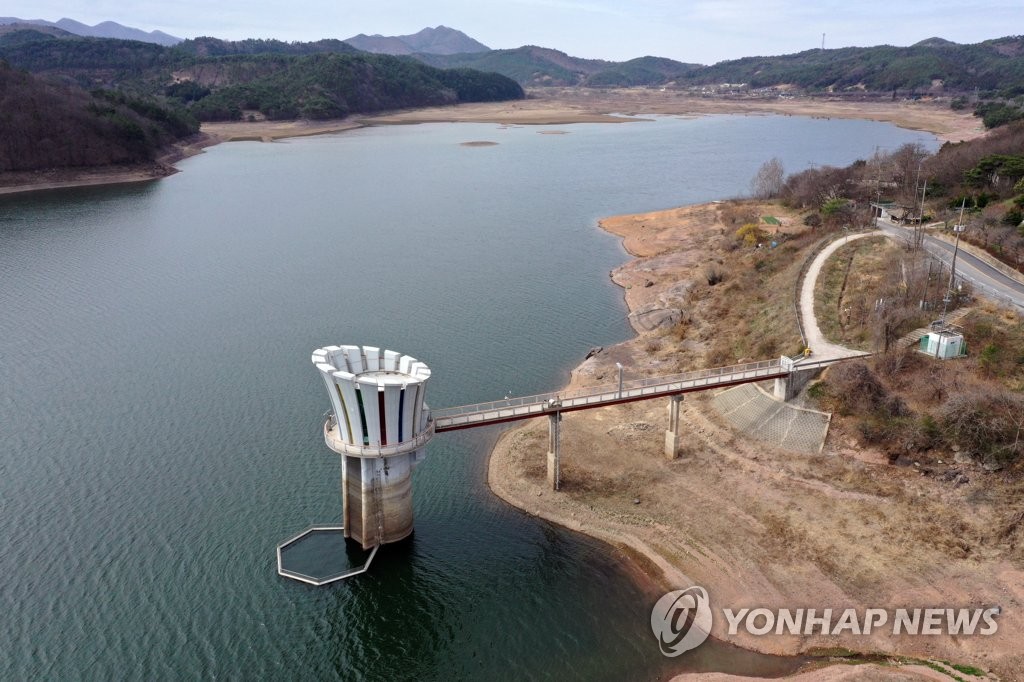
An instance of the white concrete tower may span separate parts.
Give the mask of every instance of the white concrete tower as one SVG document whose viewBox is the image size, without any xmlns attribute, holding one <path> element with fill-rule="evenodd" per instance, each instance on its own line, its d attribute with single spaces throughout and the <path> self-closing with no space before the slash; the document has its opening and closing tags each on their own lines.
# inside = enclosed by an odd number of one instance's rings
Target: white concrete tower
<svg viewBox="0 0 1024 682">
<path fill-rule="evenodd" d="M 320 347 L 311 357 L 326 385 L 333 408 L 333 414 L 324 425 L 325 443 L 335 452 L 341 455 L 344 535 L 360 542 L 364 549 L 405 538 L 413 532 L 412 488 L 412 469 L 425 455 L 425 446 L 434 434 L 434 425 L 424 399 L 427 381 L 431 373 L 427 365 L 411 357 L 369 346 L 345 346 Z"/>
</svg>

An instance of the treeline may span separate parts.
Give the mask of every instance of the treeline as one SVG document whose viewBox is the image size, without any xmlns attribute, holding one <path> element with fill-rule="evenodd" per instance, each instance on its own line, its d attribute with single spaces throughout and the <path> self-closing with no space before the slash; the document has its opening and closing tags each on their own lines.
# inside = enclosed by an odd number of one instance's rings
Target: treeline
<svg viewBox="0 0 1024 682">
<path fill-rule="evenodd" d="M 274 40 L 225 41 L 212 38 L 191 39 L 171 48 L 131 41 L 82 38 L 59 38 L 28 30 L 0 36 L 0 57 L 20 68 L 70 79 L 87 88 L 100 86 L 160 98 L 184 108 L 198 120 L 239 120 L 248 110 L 272 119 L 324 119 L 396 108 L 524 98 L 523 88 L 507 77 L 465 69 L 441 70 L 409 58 L 365 54 L 340 41 L 326 40 L 310 43 L 286 43 Z"/>
<path fill-rule="evenodd" d="M 133 77 L 137 78 L 150 71 L 170 69 L 180 59 L 170 49 L 156 44 L 128 40 L 80 37 L 58 37 L 27 29 L 0 36 L 0 57 L 12 66 L 35 73 L 57 72 L 72 77 L 86 74 L 85 82 L 104 82 L 117 81 Z"/>
<path fill-rule="evenodd" d="M 942 91 L 971 91 L 978 89 L 984 94 L 1007 96 L 1024 85 L 1024 37 L 1015 36 L 965 46 L 935 38 L 909 47 L 879 46 L 862 48 L 856 47 L 826 50 L 814 49 L 795 54 L 770 57 L 751 57 L 723 62 L 688 74 L 685 82 L 700 84 L 729 83 L 745 83 L 754 88 L 788 84 L 811 90 L 863 88 L 870 91 L 916 90 L 927 91 L 940 86 Z"/>
<path fill-rule="evenodd" d="M 362 52 L 341 40 L 325 39 L 313 42 L 287 42 L 271 39 L 249 39 L 238 41 L 228 41 L 211 37 L 200 37 L 186 40 L 171 48 L 173 52 L 202 57 L 241 55 L 274 54 L 301 56 L 322 53 L 357 54 Z"/>
<path fill-rule="evenodd" d="M 77 168 L 145 162 L 155 159 L 163 148 L 175 141 L 198 132 L 198 123 L 185 112 L 172 110 L 154 101 L 102 90 L 91 93 L 77 87 L 42 80 L 0 61 L 0 171 L 28 171 L 47 168 Z"/>
<path fill-rule="evenodd" d="M 786 177 L 773 193 L 790 206 L 817 209 L 808 220 L 809 224 L 837 227 L 867 225 L 870 221 L 869 205 L 871 201 L 895 202 L 916 215 L 924 194 L 925 220 L 954 222 L 962 205 L 965 210 L 965 223 L 969 226 L 962 238 L 985 249 L 993 256 L 1024 272 L 1024 121 L 1018 121 L 994 130 L 985 137 L 958 143 L 945 143 L 935 154 L 929 154 L 918 144 L 905 145 L 890 153 L 880 153 L 842 168 L 824 167 L 808 169 Z"/>
<path fill-rule="evenodd" d="M 418 54 L 412 56 L 427 64 L 442 68 L 469 68 L 500 73 L 528 86 L 634 87 L 663 85 L 679 80 L 692 71 L 707 68 L 697 64 L 688 64 L 665 58 L 646 56 L 622 62 L 576 58 L 556 50 L 534 46 L 524 46 L 519 48 L 450 55 Z"/>
<path fill-rule="evenodd" d="M 414 55 L 421 61 L 439 67 L 465 67 L 496 71 L 527 85 L 612 87 L 635 86 L 670 86 L 684 88 L 733 84 L 755 89 L 786 85 L 812 92 L 876 92 L 908 94 L 934 92 L 977 93 L 984 98 L 1006 98 L 1024 94 L 1024 38 L 1016 35 L 971 45 L 962 45 L 939 39 L 931 39 L 909 47 L 879 46 L 820 50 L 816 49 L 788 55 L 747 57 L 706 66 L 653 57 L 644 57 L 620 63 L 576 58 L 554 50 L 531 46 L 486 52 L 450 55 Z"/>
<path fill-rule="evenodd" d="M 410 59 L 383 55 L 316 54 L 306 57 L 273 59 L 277 67 L 272 73 L 233 85 L 213 89 L 208 95 L 196 98 L 196 88 L 189 88 L 183 101 L 191 100 L 190 109 L 199 120 L 240 120 L 245 110 L 258 111 L 270 119 L 318 119 L 341 118 L 354 113 L 367 113 L 390 109 L 471 102 L 498 101 L 524 98 L 522 88 L 512 80 L 502 76 L 463 69 L 443 70 L 433 68 Z M 167 93 L 176 94 L 175 85 Z"/>
</svg>

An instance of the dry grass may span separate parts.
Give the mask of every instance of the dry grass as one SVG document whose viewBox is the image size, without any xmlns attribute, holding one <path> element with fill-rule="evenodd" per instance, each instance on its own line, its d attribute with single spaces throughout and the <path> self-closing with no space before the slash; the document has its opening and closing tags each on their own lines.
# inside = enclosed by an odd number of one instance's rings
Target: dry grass
<svg viewBox="0 0 1024 682">
<path fill-rule="evenodd" d="M 721 268 L 730 274 L 720 285 L 699 287 L 700 305 L 695 314 L 709 323 L 705 329 L 706 353 L 702 359 L 704 366 L 721 366 L 749 360 L 774 358 L 782 354 L 795 354 L 802 350 L 793 295 L 802 264 L 808 250 L 819 236 L 802 231 L 797 233 L 771 235 L 778 243 L 777 247 L 750 248 L 741 246 L 723 255 Z M 760 211 L 751 216 L 750 208 L 740 205 L 723 212 L 737 224 L 759 219 Z"/>
</svg>

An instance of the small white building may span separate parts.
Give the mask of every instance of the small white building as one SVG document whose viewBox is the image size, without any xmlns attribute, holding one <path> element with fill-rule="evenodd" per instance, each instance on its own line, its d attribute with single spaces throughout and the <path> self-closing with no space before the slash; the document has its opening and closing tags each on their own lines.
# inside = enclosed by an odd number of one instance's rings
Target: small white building
<svg viewBox="0 0 1024 682">
<path fill-rule="evenodd" d="M 918 351 L 939 359 L 951 359 L 966 356 L 967 352 L 965 340 L 960 330 L 953 325 L 942 323 L 933 323 L 930 331 L 920 339 Z"/>
</svg>

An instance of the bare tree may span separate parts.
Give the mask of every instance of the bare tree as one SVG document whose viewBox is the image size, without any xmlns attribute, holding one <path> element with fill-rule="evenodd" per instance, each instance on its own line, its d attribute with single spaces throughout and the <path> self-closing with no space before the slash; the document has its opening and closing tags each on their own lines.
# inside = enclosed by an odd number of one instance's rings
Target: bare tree
<svg viewBox="0 0 1024 682">
<path fill-rule="evenodd" d="M 777 157 L 773 157 L 761 166 L 751 182 L 751 188 L 753 196 L 758 199 L 769 199 L 778 196 L 783 188 L 784 180 L 784 169 L 782 163 Z"/>
</svg>

